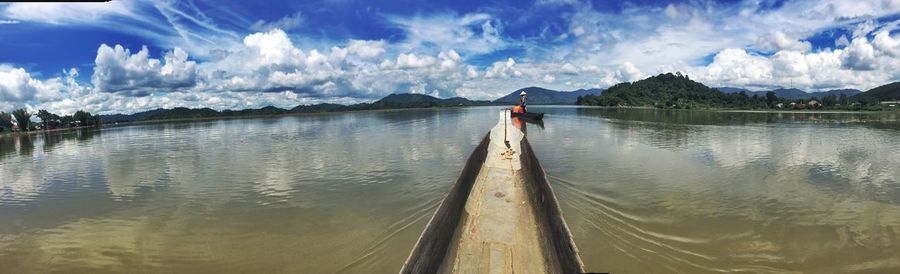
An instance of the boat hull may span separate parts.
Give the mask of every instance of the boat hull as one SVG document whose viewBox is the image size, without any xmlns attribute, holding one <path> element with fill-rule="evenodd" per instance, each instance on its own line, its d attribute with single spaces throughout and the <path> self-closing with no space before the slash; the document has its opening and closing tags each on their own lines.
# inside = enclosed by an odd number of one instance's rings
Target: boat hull
<svg viewBox="0 0 900 274">
<path fill-rule="evenodd" d="M 498 272 L 527 272 L 568 273 L 583 272 L 583 266 L 568 228 L 562 216 L 558 203 L 542 167 L 524 136 L 506 148 L 501 145 L 509 139 L 495 133 L 496 129 L 485 136 L 469 157 L 458 179 L 429 222 L 399 273 Z M 508 163 L 497 159 L 499 150 L 514 149 L 518 155 Z M 518 130 L 509 126 L 504 132 Z M 515 167 L 508 172 L 506 167 Z"/>
<path fill-rule="evenodd" d="M 511 117 L 517 117 L 529 119 L 540 120 L 544 117 L 544 113 L 529 112 L 523 113 L 517 113 L 513 112 L 511 115 L 513 116 Z"/>
</svg>

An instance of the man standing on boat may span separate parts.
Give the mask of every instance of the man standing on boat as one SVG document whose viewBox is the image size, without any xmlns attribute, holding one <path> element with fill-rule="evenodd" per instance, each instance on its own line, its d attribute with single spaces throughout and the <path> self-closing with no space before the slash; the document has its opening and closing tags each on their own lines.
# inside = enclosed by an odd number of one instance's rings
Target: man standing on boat
<svg viewBox="0 0 900 274">
<path fill-rule="evenodd" d="M 519 104 L 522 108 L 522 113 L 527 112 L 526 104 L 527 98 L 527 93 L 523 90 L 520 94 Z"/>
</svg>

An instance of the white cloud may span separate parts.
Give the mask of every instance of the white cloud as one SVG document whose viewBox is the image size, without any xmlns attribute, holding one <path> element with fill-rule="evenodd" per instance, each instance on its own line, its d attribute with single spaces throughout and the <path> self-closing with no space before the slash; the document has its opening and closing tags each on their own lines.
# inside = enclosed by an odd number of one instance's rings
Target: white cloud
<svg viewBox="0 0 900 274">
<path fill-rule="evenodd" d="M 892 37 L 888 31 L 881 31 L 874 36 L 873 45 L 879 50 L 883 52 L 889 56 L 895 58 L 900 58 L 900 38 L 894 39 L 896 38 Z"/>
<path fill-rule="evenodd" d="M 134 16 L 128 2 L 122 1 L 115 1 L 106 3 L 15 3 L 8 5 L 2 13 L 8 18 L 24 21 L 33 21 L 51 24 L 82 24 L 95 22 L 110 16 Z"/>
<path fill-rule="evenodd" d="M 867 42 L 865 38 L 855 38 L 846 49 L 841 56 L 843 67 L 848 69 L 861 70 L 872 70 L 876 69 L 877 62 L 876 64 L 875 50 L 873 46 Z"/>
<path fill-rule="evenodd" d="M 373 59 L 381 56 L 385 51 L 385 45 L 386 43 L 382 40 L 371 41 L 363 40 L 350 40 L 347 47 L 349 51 L 355 54 L 361 58 L 367 60 Z"/>
<path fill-rule="evenodd" d="M 672 19 L 676 18 L 680 16 L 680 14 L 678 10 L 675 6 L 674 4 L 668 4 L 664 10 L 664 14 L 671 19 Z"/>
<path fill-rule="evenodd" d="M 840 37 L 835 40 L 835 42 L 834 42 L 836 47 L 845 47 L 850 45 L 850 42 L 846 35 L 841 35 Z"/>
<path fill-rule="evenodd" d="M 764 82 L 772 79 L 772 65 L 766 57 L 751 55 L 741 49 L 736 49 L 730 48 L 717 53 L 712 63 L 706 67 L 704 77 L 705 79 L 714 80 L 720 85 L 726 83 L 738 86 L 745 86 Z"/>
<path fill-rule="evenodd" d="M 553 83 L 556 78 L 553 76 L 549 74 L 545 74 L 543 78 L 543 80 L 544 82 L 550 84 L 548 83 Z"/>
<path fill-rule="evenodd" d="M 485 72 L 485 78 L 499 78 L 506 79 L 511 77 L 520 76 L 523 74 L 520 71 L 515 69 L 516 63 L 512 58 L 508 58 L 505 62 L 496 62 L 491 65 Z"/>
<path fill-rule="evenodd" d="M 87 93 L 87 88 L 78 84 L 75 80 L 78 74 L 77 70 L 73 68 L 63 72 L 62 76 L 54 77 L 44 80 L 36 79 L 23 68 L 18 68 L 0 64 L 0 110 L 8 111 L 14 108 L 26 107 L 30 110 L 35 110 L 33 106 L 61 100 L 65 98 L 82 96 Z"/>
<path fill-rule="evenodd" d="M 421 68 L 432 65 L 436 62 L 436 58 L 429 56 L 418 56 L 413 53 L 408 54 L 402 54 L 398 55 L 396 62 L 396 68 L 400 69 L 417 68 Z"/>
<path fill-rule="evenodd" d="M 568 16 L 568 33 L 581 26 L 585 32 L 579 36 L 567 35 L 571 41 L 541 52 L 546 57 L 536 59 L 564 63 L 571 63 L 579 67 L 598 64 L 603 72 L 578 73 L 565 80 L 574 83 L 590 83 L 613 84 L 623 72 L 617 65 L 629 62 L 640 71 L 650 73 L 681 71 L 704 75 L 704 79 L 713 83 L 722 83 L 764 85 L 763 81 L 769 81 L 768 86 L 791 86 L 791 79 L 782 78 L 781 74 L 796 74 L 804 67 L 799 63 L 786 63 L 785 59 L 794 55 L 782 54 L 777 61 L 762 56 L 739 58 L 750 63 L 733 62 L 733 66 L 721 63 L 729 59 L 728 55 L 737 52 L 726 49 L 746 49 L 776 54 L 781 51 L 801 52 L 808 66 L 807 73 L 835 73 L 831 75 L 819 75 L 808 79 L 825 79 L 827 83 L 808 83 L 805 88 L 850 87 L 865 89 L 900 79 L 887 77 L 895 73 L 887 69 L 896 58 L 878 60 L 873 64 L 867 55 L 851 50 L 845 54 L 849 65 L 851 57 L 859 57 L 856 68 L 875 67 L 874 71 L 858 77 L 851 71 L 840 70 L 840 59 L 836 68 L 825 70 L 812 68 L 812 58 L 829 64 L 834 61 L 824 56 L 835 56 L 833 49 L 819 49 L 830 53 L 813 52 L 812 44 L 804 39 L 824 30 L 843 28 L 856 31 L 858 36 L 889 27 L 891 23 L 872 25 L 875 21 L 858 18 L 877 18 L 900 12 L 900 1 L 860 1 L 854 2 L 826 0 L 822 1 L 791 1 L 776 9 L 760 9 L 761 2 L 747 2 L 736 5 L 711 2 L 693 2 L 656 8 L 660 17 L 649 13 L 646 6 L 625 5 L 620 13 L 601 12 L 585 3 Z M 876 56 L 890 56 L 890 42 L 879 48 L 877 41 L 872 43 Z M 721 59 L 718 63 L 708 64 L 709 68 L 695 64 L 708 62 L 710 54 Z M 847 80 L 835 80 L 848 75 L 852 76 Z M 852 39 L 845 38 L 848 47 Z M 861 79 L 873 80 L 865 84 Z"/>
<path fill-rule="evenodd" d="M 624 81 L 634 81 L 639 80 L 645 76 L 634 64 L 628 62 L 623 63 L 618 71 L 618 73 Z"/>
<path fill-rule="evenodd" d="M 560 71 L 563 73 L 573 75 L 578 74 L 579 72 L 578 68 L 577 68 L 572 64 L 567 62 L 560 67 Z"/>
<path fill-rule="evenodd" d="M 503 26 L 500 21 L 485 13 L 471 13 L 460 16 L 449 14 L 441 14 L 425 16 L 406 17 L 394 16 L 387 16 L 388 20 L 402 29 L 407 34 L 404 44 L 399 46 L 405 51 L 409 51 L 420 48 L 436 48 L 440 50 L 454 49 L 465 54 L 483 54 L 505 47 L 507 43 L 501 38 Z"/>
<path fill-rule="evenodd" d="M 304 14 L 300 11 L 298 11 L 292 14 L 271 22 L 267 22 L 263 20 L 259 20 L 254 23 L 250 28 L 257 31 L 267 31 L 275 29 L 285 30 L 289 30 L 294 29 L 302 25 L 305 20 Z"/>
<path fill-rule="evenodd" d="M 235 32 L 223 29 L 212 23 L 194 5 L 193 14 L 178 7 L 186 2 L 162 1 L 113 1 L 102 3 L 14 3 L 0 9 L 0 16 L 19 22 L 33 22 L 61 27 L 79 26 L 97 28 L 143 38 L 162 48 L 182 48 L 193 56 L 207 56 L 216 50 L 224 49 L 239 43 L 239 35 Z"/>
<path fill-rule="evenodd" d="M 798 41 L 798 39 L 788 37 L 783 31 L 777 31 L 759 37 L 757 41 L 757 47 L 762 50 L 774 52 L 782 50 L 803 51 L 809 51 L 812 47 L 811 43 L 806 41 Z"/>
<path fill-rule="evenodd" d="M 138 95 L 146 95 L 156 90 L 164 89 L 166 91 L 180 90 L 194 86 L 196 82 L 196 62 L 187 60 L 187 53 L 179 48 L 165 54 L 163 63 L 156 59 L 150 58 L 148 49 L 144 47 L 138 52 L 133 54 L 127 49 L 119 45 L 112 47 L 102 44 L 98 49 L 95 61 L 95 67 L 92 82 L 96 89 L 102 92 L 123 92 Z"/>
<path fill-rule="evenodd" d="M 0 98 L 4 101 L 23 101 L 32 99 L 37 92 L 38 86 L 40 82 L 31 78 L 30 74 L 21 68 L 3 68 L 0 72 Z"/>
<path fill-rule="evenodd" d="M 819 90 L 841 88 L 853 88 L 864 90 L 900 79 L 900 58 L 892 57 L 890 50 L 892 41 L 883 35 L 880 42 L 877 35 L 871 42 L 864 37 L 855 38 L 849 46 L 843 49 L 832 49 L 813 52 L 782 50 L 769 57 L 751 54 L 742 49 L 726 49 L 716 54 L 712 63 L 704 67 L 691 67 L 686 70 L 693 78 L 712 86 L 728 86 L 769 88 L 778 87 L 795 87 L 808 90 Z"/>
<path fill-rule="evenodd" d="M 302 50 L 295 48 L 285 32 L 279 29 L 275 29 L 270 31 L 256 33 L 246 36 L 243 40 L 244 46 L 251 52 L 251 56 L 257 58 L 248 58 L 246 65 L 251 68 L 257 68 L 267 66 L 280 66 L 284 65 L 291 66 L 297 66 L 302 64 L 307 58 L 305 54 Z"/>
</svg>

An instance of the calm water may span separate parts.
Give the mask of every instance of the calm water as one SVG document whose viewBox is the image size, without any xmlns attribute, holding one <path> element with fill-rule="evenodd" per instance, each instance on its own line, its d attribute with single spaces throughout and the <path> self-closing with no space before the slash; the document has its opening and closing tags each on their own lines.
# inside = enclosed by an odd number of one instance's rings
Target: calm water
<svg viewBox="0 0 900 274">
<path fill-rule="evenodd" d="M 428 219 L 459 173 L 466 157 L 494 123 L 498 108 L 367 112 L 136 126 L 25 137 L 0 137 L 0 273 L 91 272 L 209 273 L 336 272 L 396 273 Z M 900 114 L 725 113 L 547 107 L 544 125 L 528 124 L 528 137 L 551 180 L 588 270 L 618 273 L 721 272 L 898 273 L 900 263 Z"/>
</svg>

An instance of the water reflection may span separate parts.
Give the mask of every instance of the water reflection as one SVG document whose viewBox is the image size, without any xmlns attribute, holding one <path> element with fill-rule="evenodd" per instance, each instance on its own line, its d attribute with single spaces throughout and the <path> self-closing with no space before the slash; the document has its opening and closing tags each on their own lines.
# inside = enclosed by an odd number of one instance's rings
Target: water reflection
<svg viewBox="0 0 900 274">
<path fill-rule="evenodd" d="M 29 139 L 0 137 L 0 254 L 0 266 L 13 273 L 78 272 L 290 272 L 319 273 L 344 272 L 396 273 L 433 211 L 456 179 L 466 157 L 494 123 L 499 108 L 465 108 L 461 109 L 334 113 L 263 119 L 244 119 L 130 126 L 93 131 L 30 135 Z M 896 114 L 732 113 L 574 108 L 533 106 L 546 114 L 543 123 L 520 122 L 552 182 L 588 270 L 617 273 L 722 272 L 897 272 L 900 249 L 900 151 Z"/>
<path fill-rule="evenodd" d="M 140 125 L 104 130 L 103 138 L 51 137 L 42 150 L 5 157 L 0 168 L 4 177 L 0 204 L 0 219 L 15 221 L 0 223 L 0 264 L 15 272 L 81 271 L 86 272 L 315 272 L 396 272 L 425 223 L 455 178 L 464 160 L 493 122 L 482 117 L 495 117 L 496 109 L 431 110 L 384 113 L 369 112 L 295 116 L 270 119 L 208 121 L 188 123 Z M 12 167 L 28 162 L 35 163 L 22 172 Z"/>
<path fill-rule="evenodd" d="M 36 147 L 40 147 L 40 150 L 46 153 L 51 151 L 60 144 L 69 140 L 88 141 L 101 133 L 96 129 L 75 129 L 77 130 L 48 132 L 36 132 L 25 134 L 23 133 L 0 136 L 0 157 L 4 156 L 11 153 L 17 153 L 24 156 L 29 156 L 33 154 Z"/>
<path fill-rule="evenodd" d="M 571 117 L 576 123 L 549 123 L 546 131 L 529 136 L 552 181 L 560 186 L 558 194 L 589 269 L 617 273 L 672 272 L 851 272 L 856 271 L 893 272 L 900 268 L 894 255 L 900 253 L 900 198 L 896 178 L 900 178 L 900 144 L 894 137 L 899 132 L 870 126 L 871 121 L 896 125 L 894 114 L 882 116 L 844 114 L 700 113 L 696 112 L 674 113 L 654 110 L 560 109 L 554 114 Z M 581 142 L 559 142 L 571 138 Z"/>
</svg>

